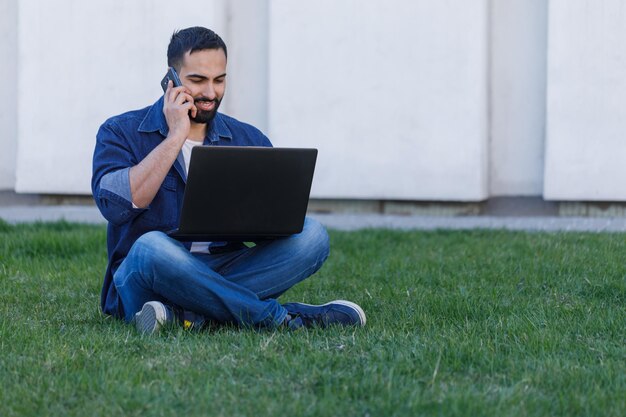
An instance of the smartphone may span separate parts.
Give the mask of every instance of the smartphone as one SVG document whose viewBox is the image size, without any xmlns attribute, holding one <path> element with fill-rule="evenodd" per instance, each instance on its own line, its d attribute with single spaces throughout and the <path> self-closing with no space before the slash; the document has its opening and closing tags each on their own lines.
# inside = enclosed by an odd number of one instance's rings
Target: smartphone
<svg viewBox="0 0 626 417">
<path fill-rule="evenodd" d="M 167 72 L 163 79 L 161 81 L 161 85 L 163 89 L 164 93 L 166 91 L 168 86 L 168 82 L 171 80 L 173 81 L 173 85 L 174 87 L 178 87 L 182 85 L 182 84 L 176 71 L 173 67 L 169 67 Z"/>
</svg>

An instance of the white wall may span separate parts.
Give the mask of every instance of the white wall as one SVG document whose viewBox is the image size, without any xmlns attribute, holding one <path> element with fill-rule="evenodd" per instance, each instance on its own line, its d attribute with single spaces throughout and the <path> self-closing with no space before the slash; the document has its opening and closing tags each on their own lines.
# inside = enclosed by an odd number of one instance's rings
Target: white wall
<svg viewBox="0 0 626 417">
<path fill-rule="evenodd" d="M 547 138 L 544 198 L 556 200 L 626 200 L 626 60 L 626 8 L 623 0 L 551 0 L 549 12 L 548 79 L 547 102 Z"/>
<path fill-rule="evenodd" d="M 0 190 L 13 190 L 15 183 L 15 167 L 17 135 L 17 73 L 17 0 L 0 0 L 0 62 L 3 62 L 0 66 L 0 98 Z"/>
<path fill-rule="evenodd" d="M 228 77 L 227 92 L 220 110 L 230 115 L 253 125 L 267 133 L 268 125 L 268 59 L 269 47 L 268 38 L 269 0 L 228 0 L 226 8 L 228 22 L 224 36 L 228 50 Z"/>
<path fill-rule="evenodd" d="M 159 83 L 167 68 L 166 51 L 169 39 L 174 29 L 197 25 L 204 25 L 215 29 L 218 33 L 225 33 L 226 15 L 223 1 L 200 2 L 193 4 L 194 13 L 189 13 L 189 7 L 173 7 L 172 1 L 158 0 L 137 0 L 130 2 L 102 0 L 81 1 L 63 0 L 46 1 L 32 0 L 20 0 L 18 22 L 19 75 L 18 80 L 18 127 L 19 133 L 16 191 L 34 193 L 90 193 L 91 160 L 97 128 L 108 117 L 153 103 L 162 93 Z"/>
<path fill-rule="evenodd" d="M 495 196 L 537 196 L 542 194 L 543 188 L 544 145 L 545 118 L 547 22 L 547 12 L 548 6 L 546 0 L 498 0 L 491 2 L 491 94 L 490 195 Z"/>
<path fill-rule="evenodd" d="M 222 110 L 259 127 L 279 146 L 313 146 L 321 149 L 312 196 L 335 198 L 476 201 L 497 195 L 540 195 L 553 200 L 626 200 L 626 141 L 623 133 L 626 129 L 626 9 L 621 0 L 472 0 L 464 1 L 400 0 L 360 0 L 295 2 L 286 0 L 214 0 L 195 4 L 191 14 L 163 0 L 98 0 L 79 2 L 68 0 L 0 0 L 0 79 L 17 81 L 0 84 L 0 188 L 29 193 L 88 194 L 95 134 L 101 122 L 113 115 L 150 104 L 161 95 L 159 83 L 166 66 L 166 49 L 172 30 L 198 24 L 215 29 L 229 45 L 228 87 Z"/>
<path fill-rule="evenodd" d="M 487 0 L 449 2 L 389 0 L 385 2 L 352 0 L 339 2 L 331 0 L 308 2 L 272 0 L 270 9 L 269 132 L 276 146 L 314 146 L 320 149 L 312 195 L 319 197 L 387 199 L 480 200 L 487 197 L 487 37 L 488 19 Z"/>
</svg>

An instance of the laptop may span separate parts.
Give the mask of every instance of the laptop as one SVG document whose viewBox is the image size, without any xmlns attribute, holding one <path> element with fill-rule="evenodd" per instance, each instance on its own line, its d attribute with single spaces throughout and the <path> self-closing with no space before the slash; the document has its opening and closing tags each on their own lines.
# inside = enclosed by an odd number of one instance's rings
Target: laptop
<svg viewBox="0 0 626 417">
<path fill-rule="evenodd" d="M 173 238 L 184 241 L 257 241 L 288 236 L 302 231 L 307 209 L 318 149 L 304 148 L 281 148 L 237 146 L 198 146 L 193 147 L 178 229 L 167 233 Z"/>
</svg>

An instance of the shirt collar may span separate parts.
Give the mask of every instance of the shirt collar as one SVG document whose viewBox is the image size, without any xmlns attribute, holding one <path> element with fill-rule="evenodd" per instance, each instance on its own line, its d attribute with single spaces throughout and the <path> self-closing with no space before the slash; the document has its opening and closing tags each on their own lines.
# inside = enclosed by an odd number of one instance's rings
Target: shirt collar
<svg viewBox="0 0 626 417">
<path fill-rule="evenodd" d="M 206 145 L 208 141 L 217 142 L 220 138 L 227 139 L 232 141 L 232 133 L 226 124 L 223 116 L 218 111 L 211 123 L 210 128 L 204 142 Z"/>
<path fill-rule="evenodd" d="M 158 131 L 163 137 L 167 137 L 169 130 L 163 111 L 163 104 L 164 96 L 161 96 L 148 110 L 138 129 L 139 132 L 149 133 Z M 222 115 L 218 112 L 211 123 L 204 141 L 204 145 L 210 142 L 217 142 L 220 138 L 232 140 L 232 133 L 226 124 Z"/>
</svg>

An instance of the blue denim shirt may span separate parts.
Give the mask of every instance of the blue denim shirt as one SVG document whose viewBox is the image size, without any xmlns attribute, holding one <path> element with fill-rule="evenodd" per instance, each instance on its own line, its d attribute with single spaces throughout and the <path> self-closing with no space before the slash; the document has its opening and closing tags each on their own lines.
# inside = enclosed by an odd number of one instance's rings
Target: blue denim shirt
<svg viewBox="0 0 626 417">
<path fill-rule="evenodd" d="M 167 137 L 168 127 L 163 112 L 163 96 L 155 104 L 140 110 L 132 111 L 111 118 L 104 122 L 97 134 L 93 160 L 92 191 L 95 202 L 102 214 L 108 221 L 107 238 L 108 262 L 101 295 L 101 307 L 104 313 L 123 318 L 123 307 L 120 302 L 113 281 L 113 275 L 128 253 L 134 242 L 144 233 L 155 230 L 166 231 L 177 228 L 186 180 L 183 157 L 181 152 L 169 171 L 150 205 L 145 208 L 134 208 L 131 199 L 129 176 L 129 169 L 141 161 Z M 268 138 L 254 127 L 222 114 L 217 113 L 210 125 L 203 145 L 242 146 L 272 146 Z"/>
</svg>

